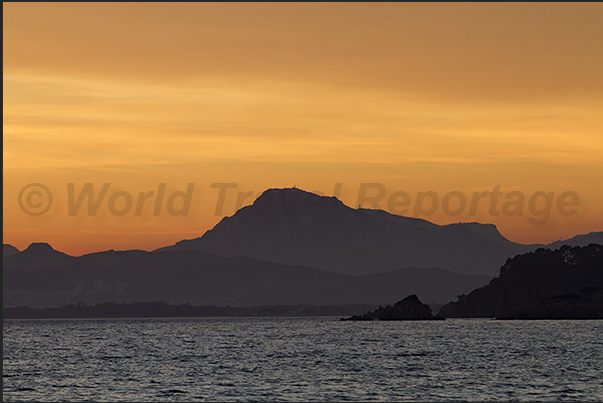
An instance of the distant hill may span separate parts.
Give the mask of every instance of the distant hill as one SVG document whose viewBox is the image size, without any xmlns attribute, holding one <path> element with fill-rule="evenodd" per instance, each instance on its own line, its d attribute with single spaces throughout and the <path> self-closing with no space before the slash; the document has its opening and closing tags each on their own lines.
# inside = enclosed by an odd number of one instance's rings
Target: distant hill
<svg viewBox="0 0 603 403">
<path fill-rule="evenodd" d="M 68 256 L 45 248 L 29 248 L 22 252 L 4 259 L 3 282 L 3 306 L 53 307 L 82 302 L 93 304 L 107 301 L 126 302 L 163 300 L 173 304 L 221 305 L 242 306 L 307 304 L 321 305 L 340 304 L 385 304 L 394 302 L 405 294 L 416 293 L 427 303 L 445 303 L 457 295 L 486 283 L 491 277 L 465 275 L 438 268 L 407 268 L 366 276 L 346 275 L 327 270 L 300 266 L 291 266 L 245 258 L 227 258 L 200 251 L 169 251 L 158 253 L 141 251 L 103 252 L 76 257 Z M 35 251 L 39 251 L 45 256 L 55 258 L 56 267 L 51 267 L 47 261 L 42 269 L 27 265 L 41 261 Z"/>
<path fill-rule="evenodd" d="M 441 267 L 461 273 L 494 275 L 507 258 L 517 254 L 533 250 L 541 245 L 523 245 L 512 242 L 503 237 L 493 224 L 463 223 L 440 226 L 421 219 L 393 215 L 381 210 L 359 209 L 350 208 L 334 197 L 325 197 L 294 188 L 290 189 L 268 189 L 254 203 L 239 210 L 231 217 L 227 217 L 199 238 L 181 241 L 174 245 L 158 250 L 200 250 L 230 257 L 241 256 L 284 264 L 296 264 L 331 270 L 347 274 L 369 274 L 382 272 L 402 267 Z"/>
<path fill-rule="evenodd" d="M 564 245 L 575 246 L 586 246 L 592 243 L 597 244 L 603 245 L 603 232 L 592 232 L 588 234 L 578 235 L 572 238 L 564 240 L 560 240 L 547 245 L 546 247 L 550 249 L 555 249 L 559 248 Z"/>
<path fill-rule="evenodd" d="M 15 254 L 19 252 L 19 250 L 15 247 L 9 244 L 3 244 L 3 257 L 9 256 Z"/>
<path fill-rule="evenodd" d="M 47 268 L 64 266 L 74 262 L 76 258 L 55 250 L 48 243 L 32 243 L 24 250 L 15 254 L 10 255 L 3 258 L 3 269 L 37 270 Z"/>
<path fill-rule="evenodd" d="M 485 286 L 477 289 L 466 295 L 461 295 L 457 301 L 449 303 L 441 308 L 438 315 L 445 317 L 490 317 L 513 318 L 573 318 L 596 317 L 598 311 L 603 318 L 603 245 L 591 244 L 584 247 L 575 247 L 566 245 L 554 250 L 541 248 L 535 251 L 517 256 L 508 260 L 500 270 L 500 275 Z"/>
</svg>

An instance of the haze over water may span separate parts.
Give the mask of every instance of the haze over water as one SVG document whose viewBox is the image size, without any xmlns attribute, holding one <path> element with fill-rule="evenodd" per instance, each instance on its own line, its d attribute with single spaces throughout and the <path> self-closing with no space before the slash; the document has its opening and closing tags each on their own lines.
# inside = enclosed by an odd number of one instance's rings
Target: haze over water
<svg viewBox="0 0 603 403">
<path fill-rule="evenodd" d="M 420 401 L 564 401 L 601 401 L 603 397 L 603 358 L 603 321 L 495 321 L 488 319 L 451 319 L 435 322 L 342 322 L 331 318 L 250 318 L 31 320 L 4 320 L 4 391 L 4 400 L 69 401 L 284 401 L 304 400 L 317 401 L 369 400 Z"/>
</svg>

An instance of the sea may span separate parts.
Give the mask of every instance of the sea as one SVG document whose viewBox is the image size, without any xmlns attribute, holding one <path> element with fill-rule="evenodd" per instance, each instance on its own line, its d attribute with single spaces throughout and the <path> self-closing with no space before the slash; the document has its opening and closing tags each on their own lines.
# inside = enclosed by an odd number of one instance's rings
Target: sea
<svg viewBox="0 0 603 403">
<path fill-rule="evenodd" d="M 448 319 L 444 321 L 407 321 L 342 322 L 334 317 L 254 318 L 193 318 L 3 320 L 3 401 L 421 401 L 603 401 L 603 320 L 525 321 L 498 321 L 490 319 Z"/>
</svg>

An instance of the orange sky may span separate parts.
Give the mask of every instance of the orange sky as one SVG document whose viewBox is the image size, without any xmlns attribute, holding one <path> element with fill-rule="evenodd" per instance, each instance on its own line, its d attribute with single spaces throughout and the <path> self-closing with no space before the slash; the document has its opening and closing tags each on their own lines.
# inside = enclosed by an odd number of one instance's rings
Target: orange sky
<svg viewBox="0 0 603 403">
<path fill-rule="evenodd" d="M 4 3 L 3 241 L 24 249 L 32 241 L 45 242 L 73 255 L 107 249 L 151 249 L 201 235 L 221 219 L 214 215 L 218 192 L 211 183 L 238 182 L 238 188 L 227 195 L 223 215 L 234 214 L 237 192 L 294 186 L 331 195 L 336 183 L 342 183 L 341 199 L 355 207 L 360 183 L 382 183 L 388 192 L 380 207 L 387 210 L 387 196 L 405 190 L 414 199 L 418 192 L 434 191 L 441 197 L 453 190 L 467 195 L 501 186 L 501 192 L 521 191 L 528 197 L 536 192 L 575 192 L 581 197 L 577 215 L 562 216 L 554 208 L 546 224 L 530 224 L 526 204 L 524 216 L 490 215 L 486 205 L 474 215 L 448 216 L 440 209 L 426 219 L 441 224 L 462 221 L 492 222 L 511 240 L 524 243 L 543 243 L 603 229 L 603 13 L 603 4 L 551 3 L 547 4 L 234 4 Z M 95 217 L 68 214 L 67 182 L 79 189 L 92 182 L 98 192 L 104 183 L 112 183 L 108 194 L 156 191 L 160 183 L 166 183 L 167 192 L 184 191 L 188 183 L 196 183 L 189 216 L 171 216 L 164 211 L 155 217 L 149 207 L 140 215 L 112 216 L 104 203 Z M 17 201 L 20 190 L 29 183 L 43 183 L 53 193 L 53 204 L 46 214 L 33 217 L 22 212 Z"/>
</svg>

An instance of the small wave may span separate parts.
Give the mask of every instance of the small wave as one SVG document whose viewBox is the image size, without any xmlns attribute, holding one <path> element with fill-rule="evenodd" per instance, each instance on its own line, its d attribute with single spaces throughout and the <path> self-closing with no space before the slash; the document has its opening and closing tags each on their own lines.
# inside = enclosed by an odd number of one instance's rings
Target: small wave
<svg viewBox="0 0 603 403">
<path fill-rule="evenodd" d="M 417 353 L 405 352 L 396 354 L 396 357 L 422 357 L 429 356 L 440 355 L 441 353 L 425 351 L 421 352 L 415 352 Z"/>
<path fill-rule="evenodd" d="M 168 389 L 170 390 L 162 391 L 162 393 L 167 394 L 185 394 L 189 392 L 187 392 L 182 390 L 176 389 Z"/>
<path fill-rule="evenodd" d="M 574 389 L 570 388 L 566 388 L 557 392 L 560 393 L 576 393 L 581 391 Z"/>
<path fill-rule="evenodd" d="M 101 357 L 101 359 L 130 359 L 133 357 L 131 356 L 103 356 L 105 357 Z"/>
</svg>

